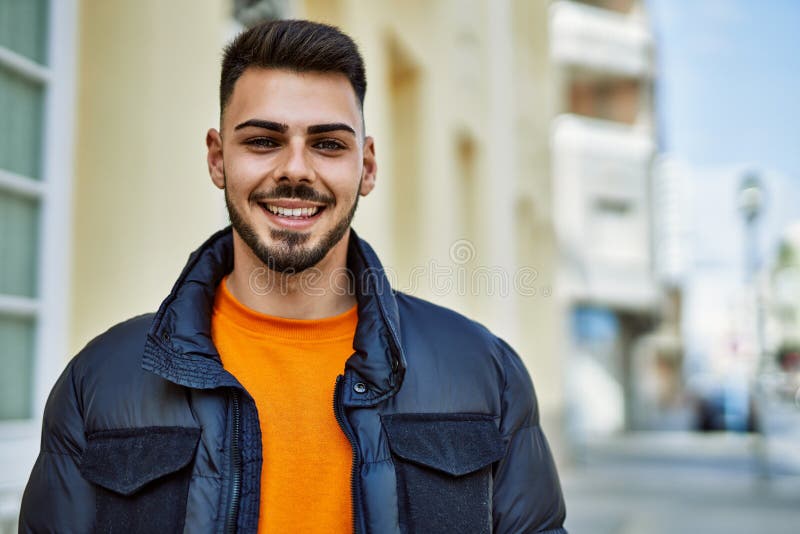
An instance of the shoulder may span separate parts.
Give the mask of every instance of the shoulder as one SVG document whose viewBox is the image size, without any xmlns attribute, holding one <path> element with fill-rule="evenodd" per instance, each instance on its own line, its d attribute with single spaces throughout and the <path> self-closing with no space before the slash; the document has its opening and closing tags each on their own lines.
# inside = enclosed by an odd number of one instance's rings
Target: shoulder
<svg viewBox="0 0 800 534">
<path fill-rule="evenodd" d="M 117 323 L 113 325 L 106 330 L 89 341 L 85 347 L 81 352 L 90 352 L 105 345 L 112 344 L 118 344 L 121 342 L 136 342 L 140 340 L 143 346 L 146 334 L 152 323 L 155 313 L 152 312 L 138 315 Z"/>
<path fill-rule="evenodd" d="M 139 359 L 135 357 L 139 339 L 143 341 L 153 313 L 134 317 L 113 326 L 93 339 L 69 361 L 50 392 L 43 417 L 42 451 L 53 454 L 64 454 L 77 457 L 85 445 L 86 421 L 87 414 L 93 410 L 98 391 L 112 390 L 128 377 L 136 376 Z"/>
<path fill-rule="evenodd" d="M 499 412 L 504 414 L 500 429 L 506 433 L 518 428 L 537 424 L 539 419 L 538 408 L 533 383 L 524 362 L 514 348 L 483 325 L 453 310 L 398 291 L 396 297 L 398 305 L 404 349 L 408 359 L 425 369 L 443 367 L 456 374 L 467 373 L 492 383 L 492 388 L 498 395 L 501 406 Z M 422 354 L 426 362 L 420 362 Z"/>
<path fill-rule="evenodd" d="M 460 344 L 468 345 L 474 349 L 494 357 L 505 367 L 524 370 L 524 364 L 512 347 L 482 324 L 454 310 L 402 292 L 395 292 L 403 334 L 416 337 L 423 336 L 428 340 L 444 339 L 451 343 L 458 340 Z"/>
<path fill-rule="evenodd" d="M 504 340 L 493 333 L 488 328 L 456 311 L 398 291 L 396 295 L 399 312 L 403 339 L 411 343 L 417 340 L 422 340 L 427 344 L 436 346 L 443 345 L 447 347 L 449 353 L 457 352 L 462 360 L 466 357 L 478 357 L 489 360 L 500 369 L 504 384 L 514 386 L 519 382 L 523 386 L 531 381 L 524 364 L 515 350 Z"/>
<path fill-rule="evenodd" d="M 87 432 L 112 428 L 124 428 L 136 425 L 145 414 L 158 414 L 158 403 L 166 402 L 168 394 L 167 387 L 162 378 L 142 369 L 142 360 L 148 331 L 154 315 L 150 313 L 137 316 L 116 324 L 90 341 L 72 360 L 72 382 L 79 409 Z"/>
<path fill-rule="evenodd" d="M 155 313 L 146 313 L 131 318 L 114 325 L 88 342 L 73 359 L 72 363 L 76 379 L 87 375 L 117 370 L 114 373 L 127 372 L 139 367 L 148 331 Z"/>
<path fill-rule="evenodd" d="M 476 344 L 479 349 L 490 349 L 497 339 L 486 327 L 454 310 L 402 292 L 396 292 L 395 297 L 397 301 L 403 335 L 408 335 L 416 337 L 422 336 L 431 342 L 442 338 L 452 343 L 454 335 L 468 343 Z"/>
</svg>

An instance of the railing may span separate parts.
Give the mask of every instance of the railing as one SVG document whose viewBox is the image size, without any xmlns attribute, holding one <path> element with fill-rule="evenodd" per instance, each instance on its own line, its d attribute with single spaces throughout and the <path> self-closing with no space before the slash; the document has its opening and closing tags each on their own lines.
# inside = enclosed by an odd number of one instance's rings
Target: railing
<svg viewBox="0 0 800 534">
<path fill-rule="evenodd" d="M 566 0 L 558 0 L 552 4 L 550 9 L 551 55 L 556 62 L 586 67 L 596 70 L 610 72 L 632 77 L 649 76 L 652 72 L 652 60 L 651 56 L 652 36 L 645 20 L 640 16 L 615 12 Z"/>
</svg>

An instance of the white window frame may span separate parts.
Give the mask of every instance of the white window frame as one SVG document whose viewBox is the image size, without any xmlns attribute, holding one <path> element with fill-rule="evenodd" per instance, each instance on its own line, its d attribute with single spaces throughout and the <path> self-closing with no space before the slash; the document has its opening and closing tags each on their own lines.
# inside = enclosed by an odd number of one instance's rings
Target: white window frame
<svg viewBox="0 0 800 534">
<path fill-rule="evenodd" d="M 38 298 L 0 296 L 0 310 L 18 316 L 35 318 L 35 326 L 32 394 L 32 419 L 0 422 L 0 531 L 15 525 L 22 491 L 39 450 L 42 414 L 49 391 L 68 360 L 68 316 L 71 262 L 71 218 L 74 144 L 74 125 L 76 62 L 77 51 L 76 34 L 78 13 L 77 0 L 50 0 L 48 4 L 47 55 L 49 64 L 44 66 L 0 46 L 0 65 L 24 76 L 42 83 L 45 92 L 42 132 L 41 175 L 39 181 L 0 169 L 0 189 L 40 200 L 40 218 L 37 272 Z"/>
</svg>

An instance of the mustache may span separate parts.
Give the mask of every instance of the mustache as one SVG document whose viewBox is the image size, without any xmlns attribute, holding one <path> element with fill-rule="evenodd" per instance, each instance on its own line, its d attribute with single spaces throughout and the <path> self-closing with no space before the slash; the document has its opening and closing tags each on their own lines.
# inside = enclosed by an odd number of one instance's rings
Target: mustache
<svg viewBox="0 0 800 534">
<path fill-rule="evenodd" d="M 294 185 L 286 184 L 281 184 L 270 191 L 263 193 L 254 193 L 251 199 L 255 202 L 262 202 L 275 199 L 294 199 L 320 203 L 328 205 L 332 205 L 335 201 L 334 197 L 319 192 L 307 185 L 302 183 Z"/>
</svg>

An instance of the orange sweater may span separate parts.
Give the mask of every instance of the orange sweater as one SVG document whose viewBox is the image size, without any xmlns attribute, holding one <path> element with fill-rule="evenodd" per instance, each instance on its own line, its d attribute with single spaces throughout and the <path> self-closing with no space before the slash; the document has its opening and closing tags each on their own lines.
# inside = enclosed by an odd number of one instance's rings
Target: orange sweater
<svg viewBox="0 0 800 534">
<path fill-rule="evenodd" d="M 350 483 L 352 452 L 350 444 L 336 421 L 333 409 L 334 384 L 338 375 L 343 373 L 345 361 L 353 352 L 352 343 L 357 321 L 357 305 L 341 315 L 317 320 L 286 319 L 259 313 L 244 306 L 227 289 L 226 276 L 217 288 L 212 318 L 212 339 L 220 354 L 224 367 L 239 380 L 255 400 L 262 434 L 263 460 L 258 533 L 348 533 L 352 531 Z"/>
</svg>

